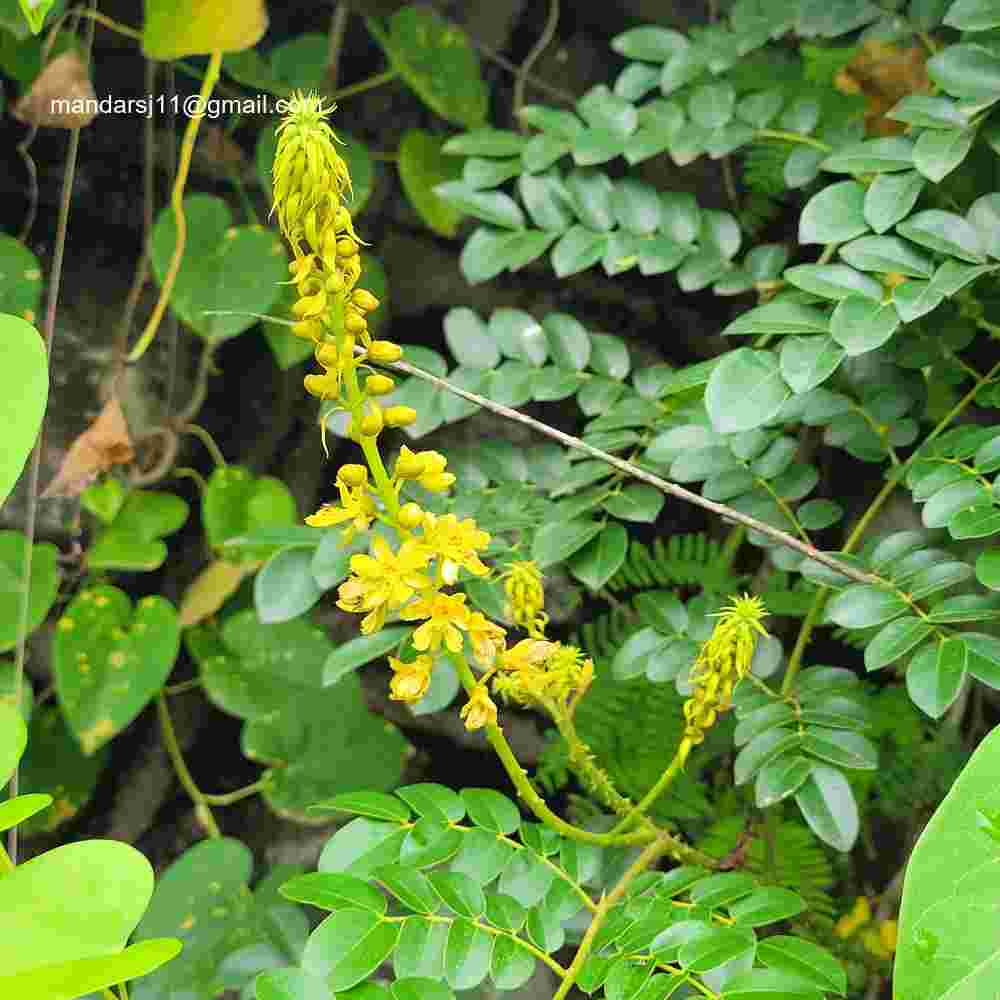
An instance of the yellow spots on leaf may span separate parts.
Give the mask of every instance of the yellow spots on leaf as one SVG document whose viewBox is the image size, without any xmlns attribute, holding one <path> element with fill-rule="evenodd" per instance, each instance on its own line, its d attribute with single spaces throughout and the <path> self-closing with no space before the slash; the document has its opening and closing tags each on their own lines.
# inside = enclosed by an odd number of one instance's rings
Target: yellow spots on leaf
<svg viewBox="0 0 1000 1000">
<path fill-rule="evenodd" d="M 127 638 L 127 634 L 121 627 L 116 626 L 111 629 L 111 636 L 114 641 L 122 641 Z"/>
<path fill-rule="evenodd" d="M 73 619 L 67 616 L 63 616 L 57 623 L 57 628 L 59 631 L 66 632 L 73 630 L 75 627 L 75 623 Z"/>
<path fill-rule="evenodd" d="M 120 669 L 125 666 L 127 659 L 126 654 L 120 651 L 115 651 L 108 658 L 108 665 L 114 669 Z"/>
<path fill-rule="evenodd" d="M 49 818 L 53 826 L 69 819 L 76 815 L 78 808 L 66 798 L 56 798 L 52 804 L 52 813 Z"/>
<path fill-rule="evenodd" d="M 80 734 L 79 742 L 85 754 L 89 755 L 115 734 L 115 726 L 110 718 L 101 718 L 87 730 Z"/>
<path fill-rule="evenodd" d="M 28 268 L 23 273 L 24 278 L 29 281 L 39 281 L 42 277 L 42 271 L 38 268 Z"/>
<path fill-rule="evenodd" d="M 236 238 L 238 234 L 238 231 L 236 227 L 231 227 L 226 231 L 225 238 L 228 240 L 232 240 Z"/>
<path fill-rule="evenodd" d="M 94 597 L 94 602 L 96 607 L 105 607 L 110 603 L 109 598 L 105 595 L 101 594 Z"/>
<path fill-rule="evenodd" d="M 35 319 L 35 314 L 34 310 L 28 308 L 23 311 L 22 315 L 25 320 L 30 323 L 33 323 Z"/>
<path fill-rule="evenodd" d="M 183 931 L 188 931 L 194 926 L 196 918 L 193 914 L 190 914 L 182 920 L 178 928 Z"/>
<path fill-rule="evenodd" d="M 132 628 L 132 631 L 138 634 L 141 634 L 147 631 L 148 626 L 144 623 L 140 622 L 135 624 Z"/>
<path fill-rule="evenodd" d="M 155 597 L 151 596 L 142 599 L 139 603 L 139 608 L 151 608 L 155 607 L 157 602 Z"/>
</svg>

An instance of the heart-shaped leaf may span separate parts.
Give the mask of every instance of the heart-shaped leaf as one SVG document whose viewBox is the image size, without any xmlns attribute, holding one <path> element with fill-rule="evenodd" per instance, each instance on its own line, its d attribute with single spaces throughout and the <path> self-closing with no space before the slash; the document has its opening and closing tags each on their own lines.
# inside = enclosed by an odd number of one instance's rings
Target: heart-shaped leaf
<svg viewBox="0 0 1000 1000">
<path fill-rule="evenodd" d="M 203 496 L 202 520 L 209 545 L 215 549 L 232 540 L 248 535 L 261 529 L 296 524 L 299 519 L 295 502 L 284 483 L 274 477 L 254 477 L 248 469 L 240 466 L 219 467 L 213 472 Z M 226 557 L 234 561 L 255 561 L 267 558 L 282 546 L 278 544 L 227 546 Z"/>
<path fill-rule="evenodd" d="M 15 648 L 20 617 L 21 596 L 24 585 L 25 537 L 16 531 L 0 531 L 0 652 Z M 27 633 L 32 632 L 43 622 L 57 595 L 60 577 L 57 564 L 58 552 L 55 546 L 48 543 L 39 543 L 32 550 Z"/>
<path fill-rule="evenodd" d="M 228 617 L 221 631 L 202 626 L 187 633 L 188 648 L 198 662 L 207 696 L 219 707 L 246 720 L 241 743 L 246 756 L 272 767 L 264 798 L 277 813 L 305 822 L 317 822 L 318 817 L 306 812 L 312 804 L 350 790 L 391 788 L 398 782 L 408 745 L 400 733 L 367 710 L 357 676 L 346 675 L 337 683 L 323 689 L 323 667 L 334 647 L 323 632 L 301 619 L 274 625 L 263 625 L 251 610 Z"/>
<path fill-rule="evenodd" d="M 162 687 L 176 659 L 180 641 L 180 628 L 176 611 L 170 602 L 159 596 L 144 597 L 134 609 L 130 598 L 119 589 L 104 584 L 84 589 L 73 600 L 57 624 L 53 650 L 55 685 L 65 717 L 84 753 L 90 755 L 131 722 Z"/>
<path fill-rule="evenodd" d="M 48 396 L 48 368 L 45 347 L 37 330 L 23 318 L 0 313 L 0 339 L 3 343 L 3 371 L 0 377 L 0 420 L 4 429 L 4 446 L 0 455 L 0 505 L 4 502 L 20 476 L 25 462 L 35 443 L 45 410 Z M 0 268 L 6 276 L 7 262 L 4 258 L 5 243 L 0 239 Z M 34 314 L 31 307 L 24 311 Z"/>
<path fill-rule="evenodd" d="M 264 0 L 145 0 L 142 45 L 145 55 L 151 59 L 166 61 L 192 55 L 206 55 L 218 50 L 232 52 L 250 48 L 260 40 L 267 28 L 268 20 Z"/>
<path fill-rule="evenodd" d="M 159 539 L 180 530 L 189 515 L 189 505 L 181 498 L 166 492 L 137 490 L 129 494 L 112 522 L 97 538 L 88 552 L 88 567 L 93 570 L 150 571 L 160 568 L 167 556 L 167 546 Z"/>
<path fill-rule="evenodd" d="M 260 226 L 234 226 L 231 211 L 221 199 L 207 195 L 192 195 L 184 200 L 187 236 L 182 262 L 174 285 L 170 304 L 184 323 L 206 340 L 218 342 L 240 334 L 259 321 L 248 313 L 266 314 L 279 297 L 279 283 L 287 279 L 287 259 L 283 246 L 273 233 Z M 176 245 L 176 224 L 170 208 L 161 212 L 153 229 L 151 243 L 151 260 L 157 281 L 163 282 Z M 233 310 L 239 315 L 206 315 L 213 310 Z"/>
</svg>

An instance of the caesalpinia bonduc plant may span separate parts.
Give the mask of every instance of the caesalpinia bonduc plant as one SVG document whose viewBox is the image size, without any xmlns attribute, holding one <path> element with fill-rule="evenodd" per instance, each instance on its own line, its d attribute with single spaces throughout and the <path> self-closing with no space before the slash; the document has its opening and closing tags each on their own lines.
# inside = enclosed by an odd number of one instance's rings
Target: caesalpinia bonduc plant
<svg viewBox="0 0 1000 1000">
<path fill-rule="evenodd" d="M 535 958 L 544 960 L 561 980 L 555 996 L 562 999 L 574 984 L 616 992 L 621 977 L 650 977 L 668 993 L 685 982 L 708 998 L 742 984 L 752 990 L 798 982 L 808 996 L 821 997 L 821 987 L 783 971 L 782 951 L 773 948 L 768 969 L 754 968 L 757 942 L 752 921 L 741 921 L 734 900 L 755 892 L 779 903 L 766 922 L 792 917 L 805 907 L 793 892 L 756 887 L 749 875 L 717 871 L 721 864 L 648 817 L 649 808 L 662 796 L 720 714 L 730 708 L 735 686 L 748 675 L 766 612 L 760 599 L 745 594 L 723 607 L 692 668 L 683 737 L 670 766 L 638 804 L 621 794 L 574 730 L 574 711 L 594 678 L 594 663 L 577 648 L 548 637 L 543 576 L 533 561 L 514 561 L 492 568 L 483 561 L 491 536 L 472 519 L 433 513 L 409 497 L 411 483 L 433 493 L 446 493 L 456 481 L 443 454 L 401 448 L 392 463 L 384 458 L 384 432 L 411 424 L 418 416 L 412 408 L 380 403 L 395 385 L 384 372 L 403 357 L 398 344 L 371 338 L 367 317 L 380 305 L 373 295 L 356 287 L 361 274 L 360 241 L 343 200 L 351 181 L 327 118 L 332 109 L 316 96 L 298 94 L 280 128 L 274 168 L 275 212 L 294 256 L 290 269 L 297 294 L 294 333 L 315 343 L 315 359 L 324 371 L 305 376 L 305 389 L 325 403 L 322 423 L 335 411 L 347 411 L 347 436 L 360 446 L 365 462 L 341 465 L 336 476 L 337 499 L 306 519 L 311 526 L 338 530 L 345 545 L 368 535 L 368 551 L 350 556 L 350 574 L 338 589 L 338 607 L 361 616 L 360 631 L 370 637 L 396 618 L 416 624 L 411 637 L 390 657 L 392 698 L 413 704 L 427 693 L 435 660 L 446 655 L 453 663 L 468 697 L 460 713 L 468 730 L 484 729 L 523 801 L 542 825 L 531 835 L 526 823 L 517 842 L 507 821 L 496 827 L 470 804 L 470 819 L 559 877 L 577 902 L 574 907 L 555 906 L 536 923 L 501 919 L 487 901 L 484 908 L 451 894 L 459 872 L 430 875 L 443 900 L 470 925 L 460 933 L 481 934 L 494 952 L 494 981 L 510 984 L 507 951 L 522 949 L 529 974 Z M 551 810 L 518 763 L 498 724 L 498 700 L 541 710 L 550 716 L 569 747 L 570 767 L 613 819 L 602 831 L 572 824 Z M 643 849 L 596 900 L 583 888 L 589 878 L 559 845 Z M 522 638 L 468 606 L 462 580 L 486 578 L 496 572 L 504 583 L 507 616 Z M 470 829 L 457 824 L 466 808 L 441 786 L 413 786 L 427 789 L 436 806 L 401 789 L 400 796 L 427 821 L 447 815 L 446 834 Z M 583 906 L 591 912 L 573 961 L 565 967 L 547 954 L 562 946 L 562 931 L 547 933 L 544 921 L 560 923 Z M 652 934 L 620 940 L 600 928 L 658 900 Z M 387 818 L 415 831 L 406 806 L 348 796 L 341 802 L 345 811 Z M 378 868 L 370 873 L 408 908 L 423 912 L 411 893 L 394 891 L 397 876 Z M 668 876 L 649 872 L 665 856 L 682 864 Z M 740 891 L 713 896 L 705 890 L 736 879 Z M 415 870 L 449 858 L 444 849 L 429 862 L 414 860 Z M 338 853 L 335 836 L 324 871 L 331 871 Z M 708 946 L 723 949 L 691 960 Z M 459 923 L 456 917 L 420 918 Z M 823 953 L 806 941 L 793 944 Z M 560 865 L 546 858 L 559 850 Z M 388 953 L 396 938 L 387 930 Z M 406 919 L 382 915 L 381 922 Z"/>
</svg>

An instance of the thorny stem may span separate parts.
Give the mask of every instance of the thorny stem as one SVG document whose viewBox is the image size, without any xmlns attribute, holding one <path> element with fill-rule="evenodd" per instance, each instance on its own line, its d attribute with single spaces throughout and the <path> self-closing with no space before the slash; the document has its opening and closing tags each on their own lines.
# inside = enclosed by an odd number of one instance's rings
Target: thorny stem
<svg viewBox="0 0 1000 1000">
<path fill-rule="evenodd" d="M 142 357 L 152 342 L 164 315 L 183 259 L 187 234 L 187 224 L 183 208 L 183 196 L 191 164 L 192 156 L 203 114 L 193 114 L 189 121 L 183 137 L 177 171 L 171 195 L 171 201 L 176 229 L 174 250 L 162 284 L 159 298 L 144 331 L 128 356 L 128 361 L 134 363 Z M 220 74 L 222 58 L 222 51 L 214 51 L 210 57 L 199 94 L 200 106 L 205 108 Z"/>
<path fill-rule="evenodd" d="M 180 783 L 195 805 L 198 818 L 202 822 L 211 838 L 219 838 L 223 835 L 215 820 L 205 796 L 198 787 L 185 762 L 176 734 L 165 694 L 161 692 L 157 697 L 157 708 L 164 744 Z"/>
<path fill-rule="evenodd" d="M 599 901 L 597 909 L 559 988 L 553 996 L 553 1000 L 564 1000 L 572 987 L 591 951 L 597 934 L 611 909 L 621 900 L 632 881 L 656 863 L 663 855 L 671 852 L 673 845 L 673 838 L 665 833 L 647 845 L 639 856 L 625 872 L 615 887 Z"/>
</svg>

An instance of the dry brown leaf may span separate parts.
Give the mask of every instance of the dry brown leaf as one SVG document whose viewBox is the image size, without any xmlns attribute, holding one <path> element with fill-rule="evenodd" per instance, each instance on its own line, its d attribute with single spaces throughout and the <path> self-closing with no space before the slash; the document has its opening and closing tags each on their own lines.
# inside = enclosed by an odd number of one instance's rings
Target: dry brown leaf
<svg viewBox="0 0 1000 1000">
<path fill-rule="evenodd" d="M 206 567 L 185 590 L 179 609 L 179 623 L 182 628 L 192 627 L 216 613 L 230 596 L 236 591 L 247 574 L 253 572 L 254 566 L 250 564 L 236 564 L 221 560 L 216 560 Z"/>
<path fill-rule="evenodd" d="M 12 112 L 18 120 L 37 126 L 65 128 L 80 128 L 90 124 L 96 115 L 96 95 L 93 89 L 86 64 L 77 52 L 71 49 L 56 57 L 44 67 L 27 92 L 12 106 Z"/>
<path fill-rule="evenodd" d="M 135 454 L 121 405 L 116 397 L 111 397 L 96 419 L 71 444 L 54 479 L 42 494 L 42 498 L 78 496 L 99 473 L 107 471 L 113 466 L 130 462 Z"/>
<path fill-rule="evenodd" d="M 926 71 L 927 51 L 921 44 L 905 48 L 870 40 L 864 44 L 851 62 L 835 79 L 835 87 L 843 93 L 864 95 L 867 105 L 865 115 L 866 131 L 868 135 L 884 136 L 903 133 L 908 125 L 885 117 L 886 113 L 904 97 L 910 94 L 931 93 L 932 86 Z"/>
</svg>

